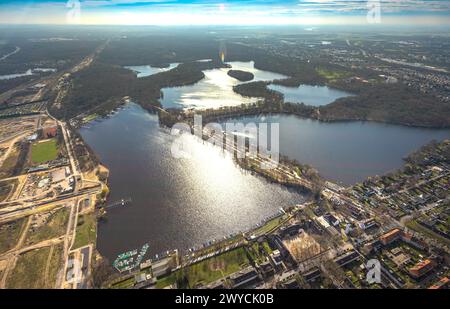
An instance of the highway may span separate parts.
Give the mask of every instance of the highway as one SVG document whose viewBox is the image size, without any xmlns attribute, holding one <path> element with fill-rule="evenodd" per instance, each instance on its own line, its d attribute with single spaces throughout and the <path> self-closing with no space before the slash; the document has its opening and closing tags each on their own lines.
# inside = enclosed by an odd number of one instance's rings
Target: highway
<svg viewBox="0 0 450 309">
<path fill-rule="evenodd" d="M 11 210 L 0 209 L 0 223 L 6 222 L 28 215 L 27 211 L 32 211 L 34 213 L 42 208 L 46 208 L 52 205 L 59 205 L 63 203 L 85 195 L 93 194 L 97 194 L 101 193 L 101 185 L 96 187 L 88 188 L 80 190 L 79 192 L 63 195 L 51 200 L 44 201 L 37 203 L 30 203 L 27 205 L 20 208 L 17 207 Z"/>
</svg>

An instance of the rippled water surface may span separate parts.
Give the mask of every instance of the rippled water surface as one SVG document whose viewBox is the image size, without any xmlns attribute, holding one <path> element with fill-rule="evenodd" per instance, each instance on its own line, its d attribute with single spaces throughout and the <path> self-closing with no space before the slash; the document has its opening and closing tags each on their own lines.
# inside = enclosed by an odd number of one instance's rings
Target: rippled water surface
<svg viewBox="0 0 450 309">
<path fill-rule="evenodd" d="M 352 94 L 325 86 L 321 86 L 301 85 L 298 87 L 288 87 L 279 85 L 271 84 L 268 88 L 279 92 L 283 94 L 285 102 L 300 103 L 304 103 L 308 105 L 317 106 L 325 105 L 333 102 L 337 99 L 343 97 L 351 96 Z"/>
<path fill-rule="evenodd" d="M 235 165 L 231 158 L 215 147 L 193 139 L 190 144 L 195 155 L 190 159 L 177 159 L 172 156 L 171 149 L 173 138 L 167 131 L 160 129 L 156 115 L 151 115 L 135 104 L 130 104 L 108 119 L 93 122 L 80 131 L 83 137 L 99 156 L 101 160 L 110 170 L 109 186 L 111 190 L 110 201 L 131 197 L 133 201 L 130 207 L 111 209 L 107 215 L 107 223 L 99 223 L 98 238 L 98 247 L 101 253 L 112 260 L 121 252 L 140 247 L 147 241 L 150 245 L 149 253 L 156 254 L 172 248 L 188 248 L 253 226 L 265 218 L 277 212 L 280 207 L 293 205 L 304 200 L 303 196 L 243 171 Z"/>
<path fill-rule="evenodd" d="M 164 108 L 217 108 L 223 106 L 236 106 L 256 102 L 258 98 L 250 98 L 241 96 L 233 91 L 233 86 L 240 84 L 241 82 L 231 77 L 226 73 L 231 69 L 227 68 L 221 68 L 223 69 L 204 70 L 205 78 L 195 84 L 186 86 L 165 88 L 162 89 L 163 97 L 160 101 Z M 254 62 L 228 62 L 233 69 L 241 70 L 253 73 L 255 78 L 250 82 L 257 81 L 269 81 L 286 78 L 286 76 L 279 74 L 261 70 L 254 68 Z"/>
</svg>

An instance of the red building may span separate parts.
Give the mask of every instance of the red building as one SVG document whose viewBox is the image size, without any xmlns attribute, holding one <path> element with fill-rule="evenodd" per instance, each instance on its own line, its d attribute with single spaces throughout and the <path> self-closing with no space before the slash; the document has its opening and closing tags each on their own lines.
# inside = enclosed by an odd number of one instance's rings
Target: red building
<svg viewBox="0 0 450 309">
<path fill-rule="evenodd" d="M 429 289 L 448 289 L 450 286 L 450 279 L 447 277 L 443 277 L 436 283 L 432 285 Z"/>
<path fill-rule="evenodd" d="M 430 271 L 434 268 L 434 264 L 431 260 L 427 259 L 425 260 L 420 262 L 416 264 L 416 265 L 409 269 L 409 274 L 414 278 L 419 278 L 424 275 Z"/>
<path fill-rule="evenodd" d="M 380 240 L 383 245 L 387 245 L 400 238 L 402 234 L 402 232 L 400 229 L 396 228 L 384 234 L 380 237 Z"/>
</svg>

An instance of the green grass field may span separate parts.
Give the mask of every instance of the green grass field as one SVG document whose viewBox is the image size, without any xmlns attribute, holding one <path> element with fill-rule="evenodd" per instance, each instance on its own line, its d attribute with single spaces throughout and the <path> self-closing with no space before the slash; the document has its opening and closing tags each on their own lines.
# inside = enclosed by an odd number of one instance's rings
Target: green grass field
<svg viewBox="0 0 450 309">
<path fill-rule="evenodd" d="M 281 225 L 288 217 L 286 214 L 281 215 L 283 216 L 279 216 L 272 219 L 266 222 L 265 223 L 265 224 L 258 228 L 253 231 L 252 230 L 252 234 L 257 235 L 262 235 L 267 233 L 271 231 Z"/>
<path fill-rule="evenodd" d="M 177 273 L 172 273 L 168 275 L 159 279 L 158 280 L 156 284 L 156 288 L 161 289 L 173 284 L 174 283 L 177 281 Z"/>
<path fill-rule="evenodd" d="M 31 159 L 33 163 L 39 164 L 47 162 L 56 159 L 58 154 L 58 148 L 56 139 L 52 139 L 43 142 L 39 142 L 32 145 L 31 154 Z"/>
<path fill-rule="evenodd" d="M 94 214 L 87 214 L 79 217 L 78 220 L 76 232 L 76 237 L 72 249 L 79 248 L 89 244 L 95 242 L 96 238 L 96 220 Z"/>
<path fill-rule="evenodd" d="M 331 71 L 319 68 L 317 68 L 316 71 L 317 73 L 323 77 L 324 77 L 329 80 L 336 80 L 342 78 L 348 77 L 350 75 L 349 72 L 337 71 Z"/>
<path fill-rule="evenodd" d="M 93 114 L 91 114 L 83 118 L 83 122 L 86 123 L 90 122 L 91 121 L 96 119 L 99 115 L 95 113 Z"/>
<path fill-rule="evenodd" d="M 185 269 L 184 268 L 184 273 L 189 283 L 190 288 L 194 288 L 199 284 L 207 284 L 212 282 L 237 271 L 249 265 L 249 261 L 246 254 L 245 249 L 241 247 L 220 255 L 192 265 Z"/>
</svg>

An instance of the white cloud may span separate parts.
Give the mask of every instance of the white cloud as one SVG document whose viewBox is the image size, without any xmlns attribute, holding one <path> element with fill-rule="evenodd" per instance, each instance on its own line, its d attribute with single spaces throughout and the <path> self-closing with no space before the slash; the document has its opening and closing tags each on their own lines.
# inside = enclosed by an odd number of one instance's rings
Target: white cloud
<svg viewBox="0 0 450 309">
<path fill-rule="evenodd" d="M 221 10 L 219 5 L 222 1 L 216 0 L 177 3 L 172 0 L 81 0 L 82 17 L 86 23 L 157 24 L 177 23 L 208 24 L 274 24 L 305 23 L 318 24 L 339 18 L 345 22 L 350 21 L 349 17 L 353 16 L 365 20 L 367 9 L 367 0 L 300 0 L 285 5 L 281 2 L 266 2 L 261 0 L 251 1 L 224 1 L 226 7 Z M 406 22 L 415 23 L 416 19 L 400 13 L 415 13 L 419 16 L 427 16 L 427 21 L 449 24 L 450 20 L 444 13 L 450 13 L 450 0 L 380 0 L 382 13 L 386 14 L 383 19 L 389 15 L 396 17 L 402 17 Z M 56 2 L 48 1 L 31 4 L 26 6 L 15 6 L 12 10 L 6 9 L 0 12 L 0 23 L 15 22 L 31 22 L 35 17 L 44 20 L 64 21 L 68 10 L 63 2 Z M 134 7 L 121 4 L 139 3 L 143 6 Z"/>
<path fill-rule="evenodd" d="M 446 0 L 380 0 L 381 11 L 387 13 L 418 12 L 422 13 L 439 12 L 450 12 L 450 1 Z M 367 10 L 367 1 L 363 0 L 299 0 L 298 7 L 302 10 L 312 12 L 358 12 Z"/>
</svg>

